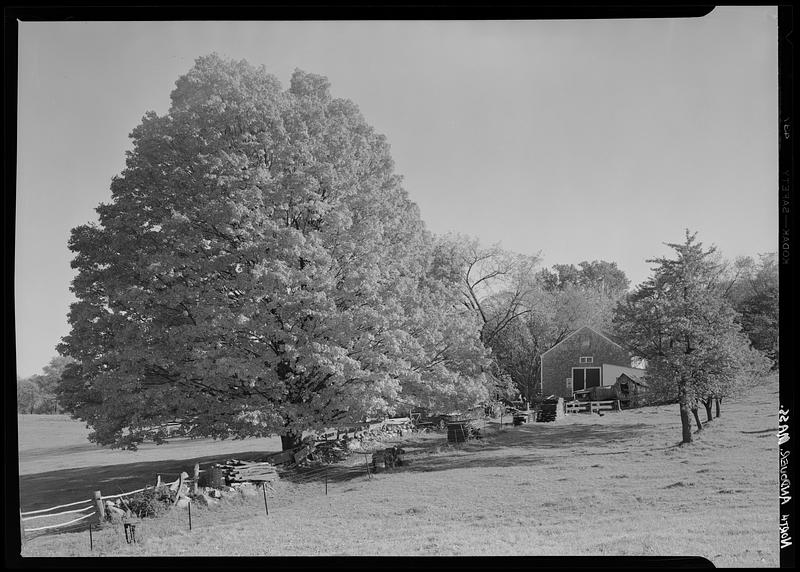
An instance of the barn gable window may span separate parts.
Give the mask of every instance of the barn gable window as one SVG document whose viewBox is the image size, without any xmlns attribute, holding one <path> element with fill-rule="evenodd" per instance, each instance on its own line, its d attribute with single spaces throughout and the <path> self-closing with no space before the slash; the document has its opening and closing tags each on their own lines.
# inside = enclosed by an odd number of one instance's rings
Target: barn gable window
<svg viewBox="0 0 800 572">
<path fill-rule="evenodd" d="M 579 363 L 583 364 L 588 363 L 593 363 L 593 356 L 581 356 L 579 359 Z"/>
</svg>

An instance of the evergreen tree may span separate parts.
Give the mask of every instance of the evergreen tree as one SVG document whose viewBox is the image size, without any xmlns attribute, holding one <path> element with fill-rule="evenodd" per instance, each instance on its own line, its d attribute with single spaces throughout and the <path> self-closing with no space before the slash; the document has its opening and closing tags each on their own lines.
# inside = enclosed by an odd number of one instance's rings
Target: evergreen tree
<svg viewBox="0 0 800 572">
<path fill-rule="evenodd" d="M 736 313 L 714 285 L 719 269 L 714 259 L 715 247 L 705 249 L 687 229 L 684 244 L 668 244 L 675 252 L 675 258 L 659 258 L 647 261 L 655 264 L 652 275 L 622 302 L 617 307 L 614 318 L 615 329 L 636 356 L 648 360 L 647 377 L 671 393 L 679 404 L 682 426 L 682 442 L 692 442 L 690 413 L 694 414 L 698 427 L 702 428 L 697 412 L 698 404 L 712 396 L 728 396 L 741 384 L 743 375 L 758 376 L 764 373 L 763 364 L 749 350 L 749 342 L 736 321 Z"/>
</svg>

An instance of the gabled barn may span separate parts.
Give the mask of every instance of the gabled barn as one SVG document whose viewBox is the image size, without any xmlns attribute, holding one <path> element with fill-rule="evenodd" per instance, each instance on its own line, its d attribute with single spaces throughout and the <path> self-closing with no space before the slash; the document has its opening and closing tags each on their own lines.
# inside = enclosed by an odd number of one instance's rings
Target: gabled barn
<svg viewBox="0 0 800 572">
<path fill-rule="evenodd" d="M 598 331 L 588 326 L 578 329 L 541 355 L 541 390 L 543 397 L 552 395 L 572 399 L 574 392 L 586 390 L 595 387 L 610 387 L 615 385 L 620 377 L 625 373 L 631 379 L 642 380 L 644 369 L 632 367 L 633 363 L 629 352 L 609 334 Z"/>
</svg>

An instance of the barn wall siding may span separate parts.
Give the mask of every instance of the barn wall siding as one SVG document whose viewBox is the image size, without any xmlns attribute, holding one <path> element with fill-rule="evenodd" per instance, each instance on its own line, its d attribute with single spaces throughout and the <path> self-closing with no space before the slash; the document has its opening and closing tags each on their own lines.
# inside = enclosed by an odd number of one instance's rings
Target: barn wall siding
<svg viewBox="0 0 800 572">
<path fill-rule="evenodd" d="M 572 377 L 572 367 L 600 367 L 604 364 L 613 364 L 630 367 L 630 357 L 628 352 L 590 328 L 584 327 L 542 356 L 542 392 L 544 396 L 554 395 L 562 397 L 572 397 L 567 388 L 566 379 Z M 581 356 L 593 356 L 593 363 L 580 363 Z M 617 380 L 609 380 L 601 379 L 602 386 L 612 384 Z M 584 337 L 588 340 L 590 344 L 588 348 L 583 345 Z"/>
</svg>

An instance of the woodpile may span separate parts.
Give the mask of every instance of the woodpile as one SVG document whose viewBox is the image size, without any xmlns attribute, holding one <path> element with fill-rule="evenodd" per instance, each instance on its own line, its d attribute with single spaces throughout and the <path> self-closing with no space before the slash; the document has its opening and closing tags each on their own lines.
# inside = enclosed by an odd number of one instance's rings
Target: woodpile
<svg viewBox="0 0 800 572">
<path fill-rule="evenodd" d="M 565 415 L 565 407 L 563 397 L 557 397 L 559 398 L 546 399 L 541 402 L 538 409 L 536 419 L 537 422 L 553 422 L 564 417 Z"/>
<path fill-rule="evenodd" d="M 382 430 L 386 433 L 402 436 L 406 433 L 412 431 L 414 426 L 410 417 L 403 417 L 401 418 L 389 418 L 384 420 Z"/>
<path fill-rule="evenodd" d="M 333 463 L 345 460 L 349 454 L 349 448 L 346 440 L 337 440 L 335 441 L 322 441 L 317 443 L 312 454 L 313 460 L 325 463 Z"/>
<path fill-rule="evenodd" d="M 250 482 L 274 482 L 279 479 L 277 471 L 273 464 L 266 462 L 255 462 L 235 460 L 230 460 L 222 464 L 215 465 L 221 472 L 226 484 Z"/>
</svg>

